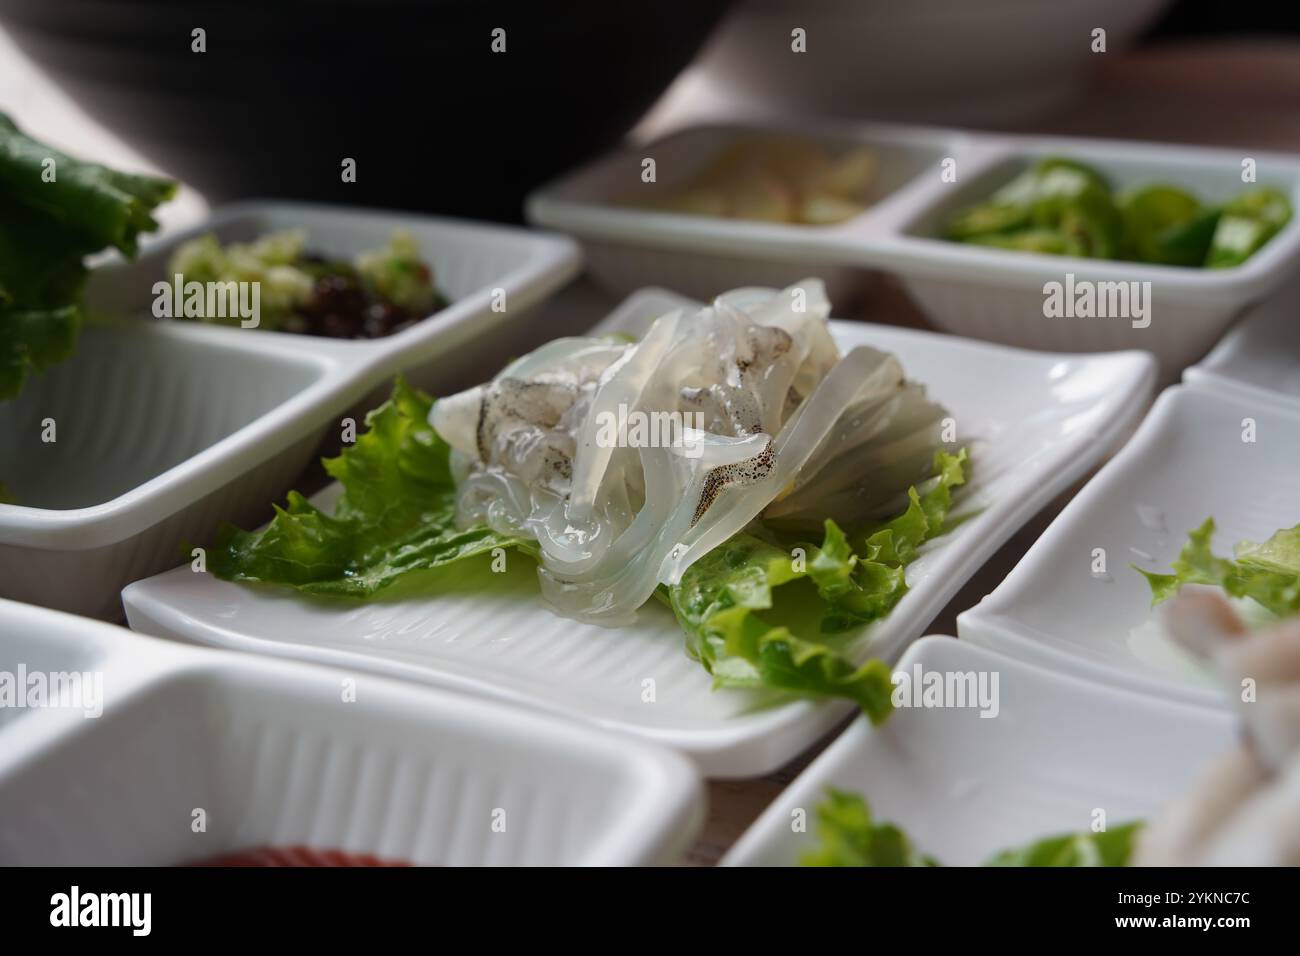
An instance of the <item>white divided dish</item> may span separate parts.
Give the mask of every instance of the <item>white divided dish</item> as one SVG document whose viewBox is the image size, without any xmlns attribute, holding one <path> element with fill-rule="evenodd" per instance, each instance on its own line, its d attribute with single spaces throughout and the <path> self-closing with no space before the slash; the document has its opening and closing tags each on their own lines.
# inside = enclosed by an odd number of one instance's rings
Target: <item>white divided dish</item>
<svg viewBox="0 0 1300 956">
<path fill-rule="evenodd" d="M 1146 580 L 1131 565 L 1166 573 L 1193 531 L 1208 517 L 1215 518 L 1214 552 L 1229 556 L 1237 540 L 1262 540 L 1300 521 L 1300 409 L 1195 385 L 1168 388 L 1129 442 L 1066 507 L 994 592 L 958 618 L 958 636 L 1042 666 L 1168 699 L 1221 708 L 1229 706 L 1208 674 L 1164 637 Z M 1248 418 L 1254 423 L 1255 442 L 1242 441 Z M 1105 569 L 1096 563 L 1104 555 Z"/>
<path fill-rule="evenodd" d="M 1300 300 L 1300 282 L 1292 281 L 1285 288 L 1245 316 L 1200 363 L 1187 369 L 1183 376 L 1186 382 L 1200 386 L 1228 389 L 1244 397 L 1300 404 L 1300 323 L 1297 319 L 1297 304 Z"/>
<path fill-rule="evenodd" d="M 886 724 L 875 728 L 858 719 L 773 802 L 721 861 L 730 866 L 790 866 L 816 845 L 815 810 L 830 787 L 864 795 L 876 821 L 899 825 L 919 850 L 946 865 L 977 866 L 997 852 L 1061 833 L 1089 831 L 1100 808 L 1108 826 L 1152 818 L 1164 805 L 1186 791 L 1215 756 L 1235 744 L 1235 723 L 1228 715 L 1112 690 L 1034 667 L 962 641 L 932 636 L 916 642 L 898 665 L 898 670 L 966 674 L 997 674 L 997 716 L 984 718 L 978 708 L 897 709 Z M 797 833 L 792 825 L 798 810 L 804 811 L 807 829 Z"/>
<path fill-rule="evenodd" d="M 641 208 L 628 204 L 640 194 L 667 193 L 690 181 L 699 170 L 739 138 L 767 130 L 737 125 L 712 125 L 680 130 L 648 144 L 626 146 L 534 192 L 527 201 L 526 213 L 530 222 L 569 233 L 581 240 L 588 274 L 620 296 L 647 285 L 661 285 L 707 301 L 723 290 L 751 285 L 785 287 L 813 273 L 824 280 L 831 302 L 845 302 L 866 278 L 861 257 L 832 253 L 848 224 L 824 227 L 687 215 Z M 897 192 L 919 181 L 966 138 L 962 133 L 893 127 L 855 128 L 853 132 L 824 123 L 785 127 L 780 130 L 815 141 L 834 156 L 856 145 L 869 145 L 878 155 L 879 167 L 865 200 L 876 205 L 851 223 L 870 222 Z M 656 183 L 642 183 L 642 161 L 648 157 L 656 161 Z"/>
<path fill-rule="evenodd" d="M 72 706 L 0 712 L 0 865 L 175 865 L 266 847 L 339 852 L 419 865 L 633 865 L 671 862 L 690 844 L 704 817 L 702 787 L 689 762 L 670 752 L 543 715 L 523 715 L 504 705 L 377 678 L 288 662 L 190 648 L 143 638 L 111 625 L 0 600 L 0 668 L 11 672 L 88 671 L 102 675 L 103 712 L 95 718 Z M 355 700 L 344 700 L 347 680 L 354 681 Z"/>
<path fill-rule="evenodd" d="M 221 520 L 264 514 L 268 501 L 278 499 L 301 471 L 330 423 L 401 369 L 418 381 L 424 364 L 469 339 L 515 319 L 573 275 L 577 267 L 577 248 L 567 239 L 515 229 L 396 214 L 281 203 L 248 203 L 226 208 L 195 229 L 152 243 L 137 261 L 94 269 L 88 295 L 90 311 L 117 317 L 85 327 L 73 357 L 30 379 L 18 398 L 0 405 L 0 479 L 19 504 L 0 504 L 0 596 L 109 619 L 121 618 L 120 591 L 125 584 L 173 565 L 185 543 L 205 540 Z M 123 317 L 149 313 L 154 282 L 165 278 L 167 260 L 176 244 L 199 232 L 214 231 L 226 241 L 291 227 L 305 228 L 311 248 L 342 256 L 381 246 L 396 227 L 412 232 L 450 303 L 444 310 L 387 339 L 357 342 L 181 321 Z M 505 289 L 507 312 L 492 311 L 492 292 Z M 46 441 L 50 422 L 56 441 Z"/>
<path fill-rule="evenodd" d="M 1276 289 L 1300 262 L 1300 219 L 1295 219 L 1244 264 L 1230 269 L 1211 270 L 1023 253 L 949 242 L 938 237 L 942 221 L 959 207 L 982 200 L 1040 156 L 1065 156 L 1093 164 L 1119 189 L 1164 181 L 1183 186 L 1210 204 L 1243 191 L 1241 151 L 1071 138 L 1018 136 L 889 125 L 822 121 L 778 126 L 702 126 L 680 130 L 652 143 L 628 146 L 534 192 L 526 206 L 530 221 L 574 234 L 583 244 L 591 273 L 619 293 L 653 281 L 707 296 L 735 284 L 785 285 L 806 274 L 830 275 L 842 292 L 864 269 L 895 273 L 936 326 L 954 333 L 1027 348 L 1081 352 L 1139 348 L 1155 353 L 1168 379 L 1207 352 L 1239 312 Z M 729 143 L 755 133 L 778 133 L 822 143 L 831 155 L 862 144 L 878 151 L 879 172 L 865 212 L 835 225 L 809 226 L 676 214 L 628 205 L 638 190 L 670 190 L 683 183 Z M 1150 282 L 1150 325 L 1137 329 L 1130 318 L 1046 318 L 1044 284 L 1065 281 L 1066 274 L 1091 282 Z M 1281 189 L 1300 208 L 1300 159 L 1290 155 L 1252 151 L 1259 184 Z M 655 158 L 657 182 L 641 183 L 642 159 Z M 942 159 L 955 161 L 956 182 L 941 180 Z"/>
<path fill-rule="evenodd" d="M 652 600 L 631 628 L 605 629 L 554 616 L 542 607 L 533 568 L 513 565 L 504 575 L 466 569 L 433 593 L 359 603 L 307 598 L 282 589 L 236 585 L 183 567 L 134 584 L 122 594 L 132 628 L 182 640 L 324 662 L 502 698 L 636 734 L 687 752 L 712 776 L 751 776 L 769 771 L 790 760 L 848 713 L 848 705 L 794 701 L 775 706 L 739 691 L 713 691 L 708 674 L 684 652 L 684 638 L 670 611 Z M 1091 468 L 1144 410 L 1154 374 L 1152 359 L 1143 353 L 1080 356 L 1036 354 L 929 333 L 833 321 L 832 331 L 842 348 L 865 343 L 897 354 L 910 377 L 925 384 L 957 421 L 958 441 L 971 447 L 974 477 L 958 497 L 957 510 L 972 517 L 933 543 L 906 571 L 910 590 L 887 618 L 875 624 L 862 641 L 862 654 L 894 659 L 927 625 L 970 575 L 1029 517 Z M 635 329 L 686 300 L 653 289 L 632 297 L 598 329 L 603 332 Z M 326 505 L 337 493 L 337 485 L 316 499 Z M 645 698 L 646 680 L 654 680 L 654 701 Z"/>
</svg>

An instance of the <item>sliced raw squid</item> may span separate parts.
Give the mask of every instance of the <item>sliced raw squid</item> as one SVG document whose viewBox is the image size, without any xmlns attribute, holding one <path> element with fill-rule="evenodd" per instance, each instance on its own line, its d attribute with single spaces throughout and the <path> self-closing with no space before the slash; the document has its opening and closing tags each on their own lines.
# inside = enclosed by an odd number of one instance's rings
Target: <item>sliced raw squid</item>
<svg viewBox="0 0 1300 956">
<path fill-rule="evenodd" d="M 1218 759 L 1190 793 L 1184 795 L 1149 825 L 1141 840 L 1136 862 L 1140 865 L 1210 866 L 1215 865 L 1300 865 L 1300 618 L 1286 618 L 1254 632 L 1246 629 L 1220 591 L 1197 585 L 1186 585 L 1164 607 L 1165 624 L 1176 642 L 1210 664 L 1242 719 L 1243 745 Z"/>
<path fill-rule="evenodd" d="M 460 521 L 531 539 L 538 544 L 543 599 L 562 615 L 611 626 L 628 623 L 659 585 L 673 585 L 697 559 L 760 518 L 818 529 L 827 517 L 852 524 L 900 508 L 905 490 L 929 476 L 943 410 L 925 397 L 893 356 L 864 346 L 841 356 L 828 329 L 829 307 L 820 281 L 810 279 L 782 291 L 737 290 L 690 315 L 680 309 L 660 317 L 636 344 L 591 337 L 559 339 L 512 363 L 489 383 L 435 403 L 430 422 L 453 449 Z"/>
</svg>

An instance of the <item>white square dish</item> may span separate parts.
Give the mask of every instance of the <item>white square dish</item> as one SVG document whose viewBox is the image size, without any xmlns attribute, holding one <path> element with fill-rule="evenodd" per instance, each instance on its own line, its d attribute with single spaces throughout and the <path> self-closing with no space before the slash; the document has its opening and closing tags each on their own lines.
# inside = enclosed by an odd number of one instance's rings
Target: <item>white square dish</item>
<svg viewBox="0 0 1300 956">
<path fill-rule="evenodd" d="M 676 754 L 573 723 L 409 684 L 288 662 L 188 648 L 139 637 L 118 627 L 0 600 L 0 669 L 80 669 L 103 675 L 102 714 L 91 718 L 70 707 L 25 711 L 17 724 L 0 725 L 0 865 L 177 865 L 260 849 L 332 851 L 418 865 L 633 865 L 671 862 L 689 844 L 703 819 L 702 786 L 688 762 Z"/>
<path fill-rule="evenodd" d="M 996 717 L 985 718 L 977 708 L 898 709 L 881 728 L 859 719 L 795 779 L 722 859 L 722 866 L 788 866 L 797 864 L 801 854 L 816 846 L 815 809 L 830 787 L 864 795 L 876 821 L 895 823 L 912 839 L 914 847 L 945 865 L 974 866 L 1002 850 L 1061 833 L 1090 830 L 1096 809 L 1104 811 L 1107 827 L 1148 818 L 1192 783 L 1212 757 L 1235 743 L 1234 721 L 1226 715 L 1184 705 L 1157 702 L 1037 668 L 963 641 L 933 636 L 916 641 L 898 664 L 900 672 L 986 673 L 998 675 Z M 807 828 L 796 833 L 794 822 L 802 816 Z"/>
<path fill-rule="evenodd" d="M 531 567 L 496 575 L 466 571 L 461 586 L 434 596 L 357 603 L 308 599 L 274 588 L 240 586 L 191 572 L 188 566 L 130 585 L 122 594 L 132 628 L 160 636 L 343 665 L 517 701 L 656 740 L 690 754 L 711 776 L 756 776 L 783 764 L 849 713 L 846 706 L 797 701 L 760 709 L 747 693 L 711 690 L 710 676 L 684 653 L 684 638 L 670 611 L 651 601 L 636 626 L 611 630 L 556 617 L 542 607 Z M 909 593 L 869 634 L 869 653 L 892 660 L 922 631 L 969 576 L 1024 521 L 1093 466 L 1145 408 L 1155 369 L 1145 353 L 1082 356 L 1044 355 L 894 328 L 834 322 L 831 329 L 843 347 L 865 342 L 897 354 L 911 378 L 925 383 L 956 417 L 959 442 L 970 442 L 974 474 L 957 507 L 973 516 L 933 544 L 908 570 Z M 684 300 L 648 289 L 628 300 L 599 330 L 632 328 Z M 655 680 L 655 702 L 643 701 L 643 680 Z M 328 502 L 337 489 L 325 489 L 317 503 Z"/>
<path fill-rule="evenodd" d="M 1145 625 L 1152 619 L 1151 594 L 1147 581 L 1129 565 L 1165 572 L 1187 541 L 1187 533 L 1212 516 L 1218 525 L 1213 543 L 1216 553 L 1229 554 L 1237 540 L 1261 540 L 1300 521 L 1300 408 L 1198 385 L 1167 388 L 1130 441 L 1067 506 L 995 591 L 957 619 L 959 636 L 1032 663 L 1170 699 L 1217 707 L 1228 706 L 1208 675 L 1159 640 Z M 1253 422 L 1255 442 L 1242 441 L 1249 420 Z M 1105 569 L 1095 565 L 1099 549 L 1104 553 Z"/>
<path fill-rule="evenodd" d="M 0 405 L 0 479 L 21 504 L 0 504 L 0 596 L 109 619 L 121 618 L 121 586 L 174 564 L 185 543 L 207 539 L 223 518 L 264 515 L 267 503 L 280 497 L 303 468 L 329 423 L 404 368 L 419 378 L 430 359 L 526 313 L 528 307 L 569 279 L 577 267 L 576 247 L 567 239 L 520 230 L 412 216 L 284 203 L 247 203 L 227 208 L 199 227 L 152 243 L 136 262 L 106 265 L 91 272 L 89 309 L 118 317 L 87 326 L 74 356 L 29 381 L 18 398 Z M 429 258 L 442 265 L 437 280 L 452 300 L 446 309 L 387 339 L 355 342 L 191 322 L 119 317 L 148 312 L 153 288 L 177 242 L 210 230 L 229 240 L 295 225 L 306 227 L 320 247 L 339 256 L 381 244 L 395 227 L 411 229 Z M 492 311 L 492 289 L 505 289 L 507 312 Z M 46 423 L 53 421 L 55 441 L 47 440 Z"/>
</svg>

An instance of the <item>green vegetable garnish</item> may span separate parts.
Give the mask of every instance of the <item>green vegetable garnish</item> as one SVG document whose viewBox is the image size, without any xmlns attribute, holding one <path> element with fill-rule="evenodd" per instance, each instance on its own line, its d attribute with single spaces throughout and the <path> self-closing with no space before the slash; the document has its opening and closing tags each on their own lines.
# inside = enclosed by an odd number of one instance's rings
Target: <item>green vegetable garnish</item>
<svg viewBox="0 0 1300 956">
<path fill-rule="evenodd" d="M 804 854 L 800 861 L 802 866 L 870 867 L 939 866 L 938 862 L 915 848 L 906 834 L 893 824 L 874 822 L 866 800 L 859 795 L 827 787 L 827 797 L 816 809 L 816 833 L 821 842 L 819 847 Z M 1129 865 L 1137 836 L 1144 825 L 1140 822 L 1128 822 L 1104 831 L 1065 834 L 1048 837 L 1021 847 L 1001 851 L 984 862 L 983 866 L 1058 867 L 1116 867 Z"/>
<path fill-rule="evenodd" d="M 361 253 L 357 258 L 357 271 L 382 297 L 414 314 L 426 314 L 445 301 L 434 287 L 430 270 L 420 257 L 418 247 L 413 237 L 405 231 L 392 233 L 384 249 Z"/>
<path fill-rule="evenodd" d="M 892 824 L 874 822 L 867 802 L 859 795 L 828 787 L 825 800 L 816 807 L 816 833 L 822 843 L 819 847 L 804 854 L 800 861 L 802 866 L 819 867 L 932 867 L 940 865 L 934 859 L 918 852 L 904 832 Z"/>
<path fill-rule="evenodd" d="M 367 431 L 338 457 L 325 461 L 326 470 L 344 489 L 332 516 L 322 512 L 295 491 L 289 494 L 286 508 L 278 508 L 266 530 L 245 532 L 226 524 L 220 532 L 208 566 L 217 576 L 228 580 L 273 582 L 311 593 L 363 597 L 372 595 L 410 573 L 436 569 L 468 557 L 520 543 L 481 527 L 462 530 L 455 527 L 455 491 L 449 468 L 449 448 L 427 422 L 433 400 L 399 379 L 390 400 L 366 416 Z"/>
<path fill-rule="evenodd" d="M 0 113 L 0 400 L 17 396 L 28 373 L 44 369 L 70 356 L 83 318 L 82 295 L 86 274 L 83 257 L 112 246 L 129 256 L 135 253 L 139 233 L 157 228 L 151 210 L 175 194 L 176 184 L 170 180 L 126 174 L 72 158 L 24 135 L 8 117 Z"/>
<path fill-rule="evenodd" d="M 924 494 L 910 488 L 907 511 L 888 522 L 847 535 L 832 521 L 825 521 L 825 536 L 820 546 L 795 541 L 761 528 L 736 535 L 689 567 L 680 584 L 669 589 L 669 600 L 687 636 L 687 650 L 714 676 L 715 686 L 776 688 L 800 696 L 846 698 L 855 701 L 874 723 L 886 719 L 891 711 L 892 673 L 882 661 L 873 659 L 856 666 L 852 646 L 861 626 L 886 616 L 907 591 L 904 570 L 921 544 L 943 532 L 951 503 L 951 489 L 965 481 L 965 449 L 958 454 L 937 453 L 932 480 Z M 799 567 L 791 557 L 795 547 L 801 547 L 806 558 Z"/>
<path fill-rule="evenodd" d="M 1103 174 L 1083 163 L 1051 156 L 1038 161 L 980 203 L 958 211 L 947 223 L 942 233 L 949 240 L 1014 250 L 1100 259 L 1113 259 L 1192 267 L 1223 268 L 1240 264 L 1267 242 L 1291 219 L 1291 205 L 1286 195 L 1269 188 L 1251 188 L 1218 207 L 1202 205 L 1194 195 L 1175 185 L 1151 184 L 1116 196 Z"/>
<path fill-rule="evenodd" d="M 1127 866 L 1132 856 L 1136 841 L 1144 825 L 1141 821 L 1130 821 L 1100 832 L 1089 831 L 1051 836 L 1021 847 L 1003 850 L 984 862 L 983 866 L 1037 867 L 1118 867 Z"/>
<path fill-rule="evenodd" d="M 1200 527 L 1189 534 L 1189 540 L 1173 564 L 1171 574 L 1156 573 L 1137 568 L 1146 578 L 1152 590 L 1153 604 L 1158 604 L 1173 596 L 1186 584 L 1201 584 L 1221 587 L 1231 597 L 1252 599 L 1274 614 L 1283 616 L 1300 611 L 1300 525 L 1279 531 L 1262 543 L 1243 541 L 1235 546 L 1233 559 L 1217 557 L 1212 552 L 1211 541 L 1215 528 L 1214 519 L 1208 518 Z"/>
</svg>

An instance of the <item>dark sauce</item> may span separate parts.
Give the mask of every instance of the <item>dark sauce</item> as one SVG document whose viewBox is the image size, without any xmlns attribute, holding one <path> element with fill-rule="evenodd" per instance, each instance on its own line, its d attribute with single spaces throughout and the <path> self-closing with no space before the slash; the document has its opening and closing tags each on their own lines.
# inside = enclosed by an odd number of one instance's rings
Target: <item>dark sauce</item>
<svg viewBox="0 0 1300 956">
<path fill-rule="evenodd" d="M 353 267 L 349 263 L 332 261 L 318 255 L 309 254 L 302 257 L 301 266 L 314 276 L 314 286 L 308 301 L 296 310 L 286 324 L 286 330 L 302 334 L 345 339 L 375 339 L 394 334 L 412 326 L 423 318 L 377 296 L 367 289 Z M 439 296 L 435 309 L 445 304 Z"/>
</svg>

